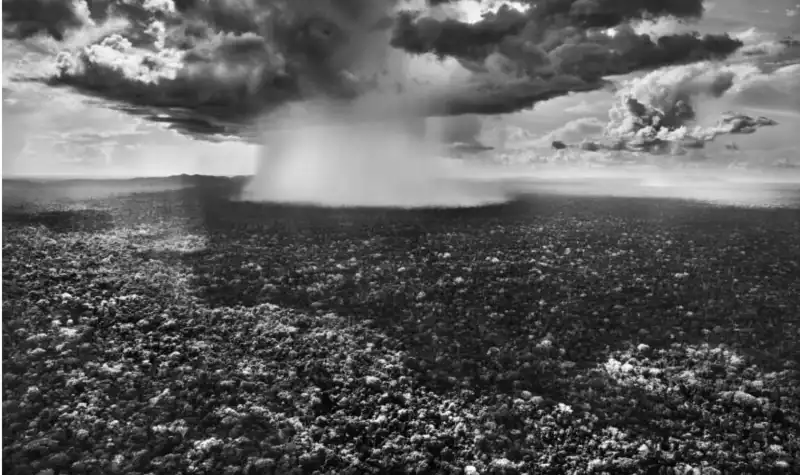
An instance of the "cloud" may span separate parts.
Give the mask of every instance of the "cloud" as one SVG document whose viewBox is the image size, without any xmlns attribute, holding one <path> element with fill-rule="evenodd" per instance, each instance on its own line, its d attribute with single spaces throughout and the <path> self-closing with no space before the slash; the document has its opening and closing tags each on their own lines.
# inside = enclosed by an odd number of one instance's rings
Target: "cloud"
<svg viewBox="0 0 800 475">
<path fill-rule="evenodd" d="M 92 24 L 93 20 L 86 0 L 12 0 L 3 2 L 3 38 L 27 38 L 41 33 L 45 33 L 61 41 L 68 30 Z"/>
<path fill-rule="evenodd" d="M 508 2 L 496 9 L 477 11 L 458 2 L 403 2 L 392 0 L 354 0 L 331 2 L 308 0 L 148 0 L 143 2 L 35 0 L 34 14 L 22 15 L 28 0 L 9 0 L 8 37 L 19 38 L 45 32 L 62 42 L 64 49 L 54 60 L 56 73 L 48 80 L 50 85 L 67 85 L 153 118 L 163 114 L 176 116 L 175 128 L 196 135 L 241 133 L 240 126 L 291 101 L 321 98 L 328 101 L 346 102 L 375 91 L 403 94 L 420 115 L 482 114 L 515 111 L 570 92 L 602 89 L 606 84 L 602 77 L 672 64 L 727 57 L 743 44 L 727 35 L 700 35 L 688 32 L 658 36 L 638 33 L 630 25 L 640 20 L 665 16 L 689 20 L 701 17 L 704 5 L 698 0 L 663 1 L 557 0 L 536 3 L 530 8 Z M 436 81 L 412 77 L 405 67 L 416 57 L 439 58 L 444 76 Z M 68 39 L 92 28 L 103 33 L 91 40 L 70 43 Z M 32 20 L 39 28 L 27 27 Z M 50 11 L 43 6 L 58 5 Z"/>
<path fill-rule="evenodd" d="M 609 121 L 601 138 L 589 138 L 578 146 L 586 150 L 624 150 L 680 154 L 689 149 L 701 148 L 721 135 L 750 134 L 762 127 L 775 126 L 777 122 L 766 117 L 756 117 L 745 113 L 726 111 L 724 107 L 745 105 L 748 101 L 762 105 L 768 96 L 776 96 L 778 101 L 792 101 L 797 88 L 796 81 L 797 65 L 768 72 L 752 65 L 727 65 L 705 62 L 656 71 L 622 83 L 616 93 L 617 100 L 609 113 Z"/>
<path fill-rule="evenodd" d="M 606 126 L 606 122 L 594 117 L 585 117 L 570 121 L 561 127 L 548 133 L 535 141 L 538 147 L 550 147 L 553 142 L 560 142 L 567 143 L 579 141 L 588 136 L 595 136 L 603 132 Z"/>
<path fill-rule="evenodd" d="M 595 104 L 590 104 L 587 100 L 583 100 L 578 103 L 564 109 L 564 112 L 574 114 L 587 115 L 598 111 L 599 106 Z"/>
<path fill-rule="evenodd" d="M 369 37 L 383 34 L 372 29 L 392 2 L 351 1 L 347 4 L 352 10 L 327 8 L 312 1 L 283 2 L 254 0 L 243 2 L 213 1 L 208 2 L 164 1 L 92 3 L 91 15 L 104 19 L 125 19 L 127 25 L 87 46 L 67 49 L 56 58 L 58 73 L 52 81 L 71 85 L 112 99 L 158 107 L 181 107 L 208 112 L 210 116 L 243 116 L 297 96 L 318 94 L 336 97 L 350 97 L 357 94 L 366 76 L 376 74 L 374 57 L 380 56 L 383 51 L 371 51 Z M 66 10 L 61 16 L 71 18 Z"/>
<path fill-rule="evenodd" d="M 734 97 L 737 104 L 744 106 L 790 111 L 800 113 L 800 68 L 800 64 L 793 64 L 785 66 L 781 66 L 770 72 L 766 72 L 755 67 L 747 68 L 742 68 L 739 74 L 739 80 L 734 83 L 730 92 Z"/>
<path fill-rule="evenodd" d="M 517 77 L 545 79 L 567 73 L 599 88 L 597 81 L 602 76 L 626 73 L 641 69 L 698 60 L 722 58 L 734 52 L 743 43 L 726 35 L 700 35 L 689 32 L 657 36 L 635 32 L 629 22 L 639 18 L 669 14 L 684 18 L 694 18 L 702 13 L 702 3 L 692 1 L 669 3 L 669 8 L 662 2 L 557 1 L 540 4 L 525 12 L 512 8 L 502 8 L 495 13 L 487 14 L 479 22 L 467 23 L 449 18 L 441 20 L 407 11 L 400 15 L 392 40 L 393 45 L 414 53 L 431 53 L 441 56 L 455 56 L 474 71 Z M 605 30 L 616 26 L 613 31 Z"/>
</svg>

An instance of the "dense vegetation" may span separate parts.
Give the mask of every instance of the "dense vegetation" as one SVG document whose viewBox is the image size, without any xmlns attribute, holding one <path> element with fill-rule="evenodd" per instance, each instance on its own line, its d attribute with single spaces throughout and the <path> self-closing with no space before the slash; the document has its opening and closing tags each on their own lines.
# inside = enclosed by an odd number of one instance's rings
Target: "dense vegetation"
<svg viewBox="0 0 800 475">
<path fill-rule="evenodd" d="M 333 210 L 233 202 L 234 181 L 187 177 L 140 192 L 91 198 L 33 185 L 4 187 L 3 227 L 3 468 L 6 473 L 246 474 L 271 473 L 683 473 L 788 473 L 800 470 L 800 347 L 800 212 L 792 209 L 734 209 L 674 201 L 526 196 L 508 204 L 462 210 Z"/>
</svg>

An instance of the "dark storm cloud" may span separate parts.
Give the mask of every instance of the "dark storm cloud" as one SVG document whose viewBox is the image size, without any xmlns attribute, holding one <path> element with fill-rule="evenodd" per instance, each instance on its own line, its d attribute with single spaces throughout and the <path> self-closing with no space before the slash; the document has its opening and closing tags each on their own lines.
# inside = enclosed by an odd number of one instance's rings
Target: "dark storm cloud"
<svg viewBox="0 0 800 475">
<path fill-rule="evenodd" d="M 399 17 L 392 44 L 413 53 L 432 53 L 442 56 L 452 56 L 475 63 L 499 52 L 513 65 L 513 69 L 531 76 L 547 76 L 556 73 L 568 74 L 589 80 L 595 80 L 603 75 L 622 74 L 641 69 L 692 61 L 723 58 L 742 46 L 741 42 L 726 35 L 708 35 L 684 34 L 661 37 L 654 41 L 647 35 L 638 35 L 624 22 L 631 19 L 653 15 L 671 14 L 683 18 L 696 16 L 702 13 L 701 2 L 648 2 L 596 1 L 552 1 L 532 2 L 533 8 L 525 13 L 506 7 L 474 24 L 469 24 L 453 19 L 437 19 L 405 13 Z M 588 28 L 620 27 L 614 38 Z"/>
<path fill-rule="evenodd" d="M 25 38 L 42 33 L 48 34 L 56 39 L 61 40 L 68 29 L 83 26 L 87 20 L 85 13 L 80 11 L 76 3 L 70 0 L 3 0 L 3 38 Z"/>
<path fill-rule="evenodd" d="M 514 112 L 537 103 L 574 92 L 583 92 L 600 89 L 608 83 L 602 81 L 588 83 L 572 76 L 556 76 L 547 80 L 526 78 L 494 84 L 477 84 L 473 86 L 442 93 L 428 99 L 427 115 L 440 116 L 470 114 L 498 114 Z"/>
<path fill-rule="evenodd" d="M 313 98 L 347 101 L 379 87 L 393 87 L 403 79 L 394 77 L 382 60 L 393 47 L 414 54 L 431 53 L 441 58 L 454 58 L 474 75 L 469 81 L 424 98 L 421 115 L 484 114 L 515 111 L 556 96 L 605 87 L 603 76 L 698 60 L 722 58 L 742 45 L 728 36 L 673 35 L 655 39 L 634 33 L 627 21 L 669 15 L 689 19 L 703 14 L 701 0 L 540 0 L 524 2 L 532 7 L 524 13 L 507 5 L 471 24 L 422 12 L 398 11 L 396 0 L 154 0 L 142 2 L 123 0 L 92 1 L 12 0 L 4 2 L 4 32 L 16 37 L 45 32 L 59 40 L 72 29 L 121 17 L 128 23 L 90 45 L 64 52 L 57 60 L 59 73 L 49 82 L 63 84 L 117 102 L 119 107 L 144 110 L 146 116 L 176 115 L 176 126 L 199 136 L 230 128 L 230 124 L 249 120 L 289 101 Z M 439 8 L 451 2 L 428 0 L 429 8 Z M 618 27 L 613 38 L 596 28 Z"/>
<path fill-rule="evenodd" d="M 361 86 L 351 73 L 359 67 L 359 51 L 351 43 L 359 40 L 358 35 L 367 35 L 365 25 L 373 27 L 386 17 L 380 3 L 363 0 L 316 2 L 312 0 L 210 0 L 206 1 L 165 1 L 137 3 L 116 2 L 105 8 L 105 17 L 124 17 L 129 24 L 115 35 L 108 35 L 97 43 L 59 57 L 59 75 L 51 82 L 70 85 L 114 100 L 128 102 L 134 105 L 190 109 L 212 118 L 233 119 L 252 116 L 279 103 L 298 98 L 318 95 L 350 99 L 357 95 Z"/>
<path fill-rule="evenodd" d="M 615 26 L 627 21 L 651 17 L 673 16 L 679 18 L 699 18 L 704 12 L 703 0 L 534 0 L 529 3 L 534 7 L 531 9 L 533 18 L 541 24 L 547 21 L 567 21 L 572 24 L 586 28 L 595 27 L 606 28 Z"/>
<path fill-rule="evenodd" d="M 469 24 L 450 18 L 438 19 L 419 13 L 405 13 L 399 16 L 391 44 L 413 53 L 430 53 L 458 58 L 465 67 L 476 73 L 496 73 L 508 77 L 503 93 L 479 98 L 471 97 L 449 102 L 449 113 L 475 112 L 480 113 L 507 112 L 526 108 L 541 100 L 570 92 L 603 88 L 602 77 L 681 63 L 724 58 L 742 46 L 742 42 L 727 35 L 680 34 L 660 37 L 654 40 L 648 35 L 638 35 L 626 21 L 669 14 L 681 18 L 695 18 L 703 13 L 702 3 L 698 1 L 615 1 L 611 0 L 563 1 L 532 1 L 530 10 L 523 12 L 507 6 L 475 23 Z M 613 36 L 597 28 L 617 27 Z"/>
<path fill-rule="evenodd" d="M 440 56 L 456 56 L 466 58 L 485 56 L 490 48 L 498 44 L 506 38 L 521 31 L 528 21 L 526 14 L 504 6 L 497 13 L 487 16 L 477 23 L 469 24 L 453 19 L 438 20 L 430 17 L 420 17 L 416 12 L 401 12 L 398 16 L 391 45 L 413 53 L 434 53 Z"/>
</svg>

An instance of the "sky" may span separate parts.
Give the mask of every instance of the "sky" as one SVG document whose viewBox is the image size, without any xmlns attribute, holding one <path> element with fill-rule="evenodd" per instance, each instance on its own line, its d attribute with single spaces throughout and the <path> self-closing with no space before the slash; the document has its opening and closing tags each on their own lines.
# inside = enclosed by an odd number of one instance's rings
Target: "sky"
<svg viewBox="0 0 800 475">
<path fill-rule="evenodd" d="M 220 136 L 211 141 L 136 114 L 128 113 L 105 98 L 63 86 L 54 87 L 40 79 L 51 73 L 58 59 L 54 53 L 60 49 L 79 50 L 92 41 L 78 34 L 60 43 L 42 36 L 23 39 L 6 35 L 4 28 L 3 56 L 3 176 L 159 176 L 181 174 L 243 175 L 255 172 L 259 156 L 259 145 L 233 136 Z M 800 130 L 800 104 L 793 93 L 798 91 L 800 69 L 792 69 L 800 54 L 776 47 L 778 39 L 793 35 L 800 37 L 800 3 L 796 0 L 773 0 L 762 2 L 742 0 L 720 0 L 706 3 L 703 18 L 687 27 L 668 17 L 652 23 L 638 22 L 636 31 L 659 36 L 687 28 L 705 33 L 728 33 L 744 42 L 745 48 L 760 49 L 767 53 L 754 56 L 734 55 L 728 60 L 739 72 L 756 63 L 763 74 L 742 73 L 742 86 L 721 97 L 702 101 L 696 107 L 708 121 L 730 107 L 750 115 L 764 115 L 776 120 L 778 125 L 761 129 L 756 134 L 740 135 L 730 140 L 718 140 L 704 151 L 708 154 L 733 154 L 725 145 L 735 142 L 739 153 L 745 149 L 753 159 L 791 160 L 800 155 L 800 147 L 793 131 Z M 620 99 L 609 87 L 585 92 L 577 92 L 538 102 L 534 106 L 507 113 L 474 115 L 481 126 L 474 139 L 495 149 L 492 153 L 512 161 L 527 160 L 531 155 L 548 156 L 555 153 L 550 147 L 551 141 L 579 142 L 588 136 L 600 134 L 609 121 L 609 112 Z M 497 9 L 497 2 L 475 2 L 467 0 L 449 6 L 460 21 L 471 23 L 479 21 L 483 13 Z M 447 128 L 448 117 L 428 119 L 428 130 Z M 615 78 L 622 83 L 644 77 L 647 71 L 635 71 Z M 442 66 L 429 67 L 433 61 L 429 57 L 418 70 L 435 74 L 448 68 Z M 775 80 L 770 74 L 774 70 L 783 71 L 784 75 Z M 670 65 L 663 68 L 681 68 Z"/>
</svg>

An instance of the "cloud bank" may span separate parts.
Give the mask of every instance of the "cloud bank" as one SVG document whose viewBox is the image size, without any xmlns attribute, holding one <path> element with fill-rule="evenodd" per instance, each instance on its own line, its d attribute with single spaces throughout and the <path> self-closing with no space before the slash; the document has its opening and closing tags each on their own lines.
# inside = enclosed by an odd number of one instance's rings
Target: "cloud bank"
<svg viewBox="0 0 800 475">
<path fill-rule="evenodd" d="M 47 80 L 115 101 L 125 109 L 153 119 L 174 116 L 174 127 L 195 135 L 242 134 L 242 125 L 294 101 L 319 100 L 346 103 L 375 92 L 401 94 L 420 116 L 513 112 L 570 92 L 596 90 L 607 86 L 602 77 L 675 64 L 724 58 L 743 46 L 742 41 L 727 35 L 701 35 L 687 32 L 659 35 L 637 32 L 632 25 L 639 20 L 667 17 L 689 22 L 703 15 L 703 1 L 534 0 L 501 6 L 482 15 L 465 15 L 467 2 L 376 0 L 103 0 L 10 0 L 4 3 L 4 37 L 18 39 L 47 33 L 66 47 L 55 59 L 56 73 Z M 110 25 L 98 39 L 76 47 L 69 47 L 69 37 L 82 29 Z"/>
<path fill-rule="evenodd" d="M 597 129 L 601 122 L 594 118 L 578 119 L 540 139 L 551 143 L 554 149 L 578 148 L 589 151 L 609 150 L 681 155 L 692 149 L 700 149 L 721 135 L 750 134 L 762 127 L 779 125 L 775 120 L 761 116 L 757 117 L 724 109 L 745 106 L 760 106 L 782 103 L 785 108 L 800 113 L 800 104 L 797 99 L 800 84 L 797 80 L 798 65 L 786 66 L 768 72 L 752 64 L 736 64 L 728 65 L 711 62 L 704 62 L 659 70 L 621 83 L 616 93 L 616 100 L 609 112 L 609 120 L 598 139 L 591 129 Z M 573 144 L 581 137 L 587 137 L 581 143 Z M 568 135 L 574 130 L 580 133 Z"/>
</svg>

